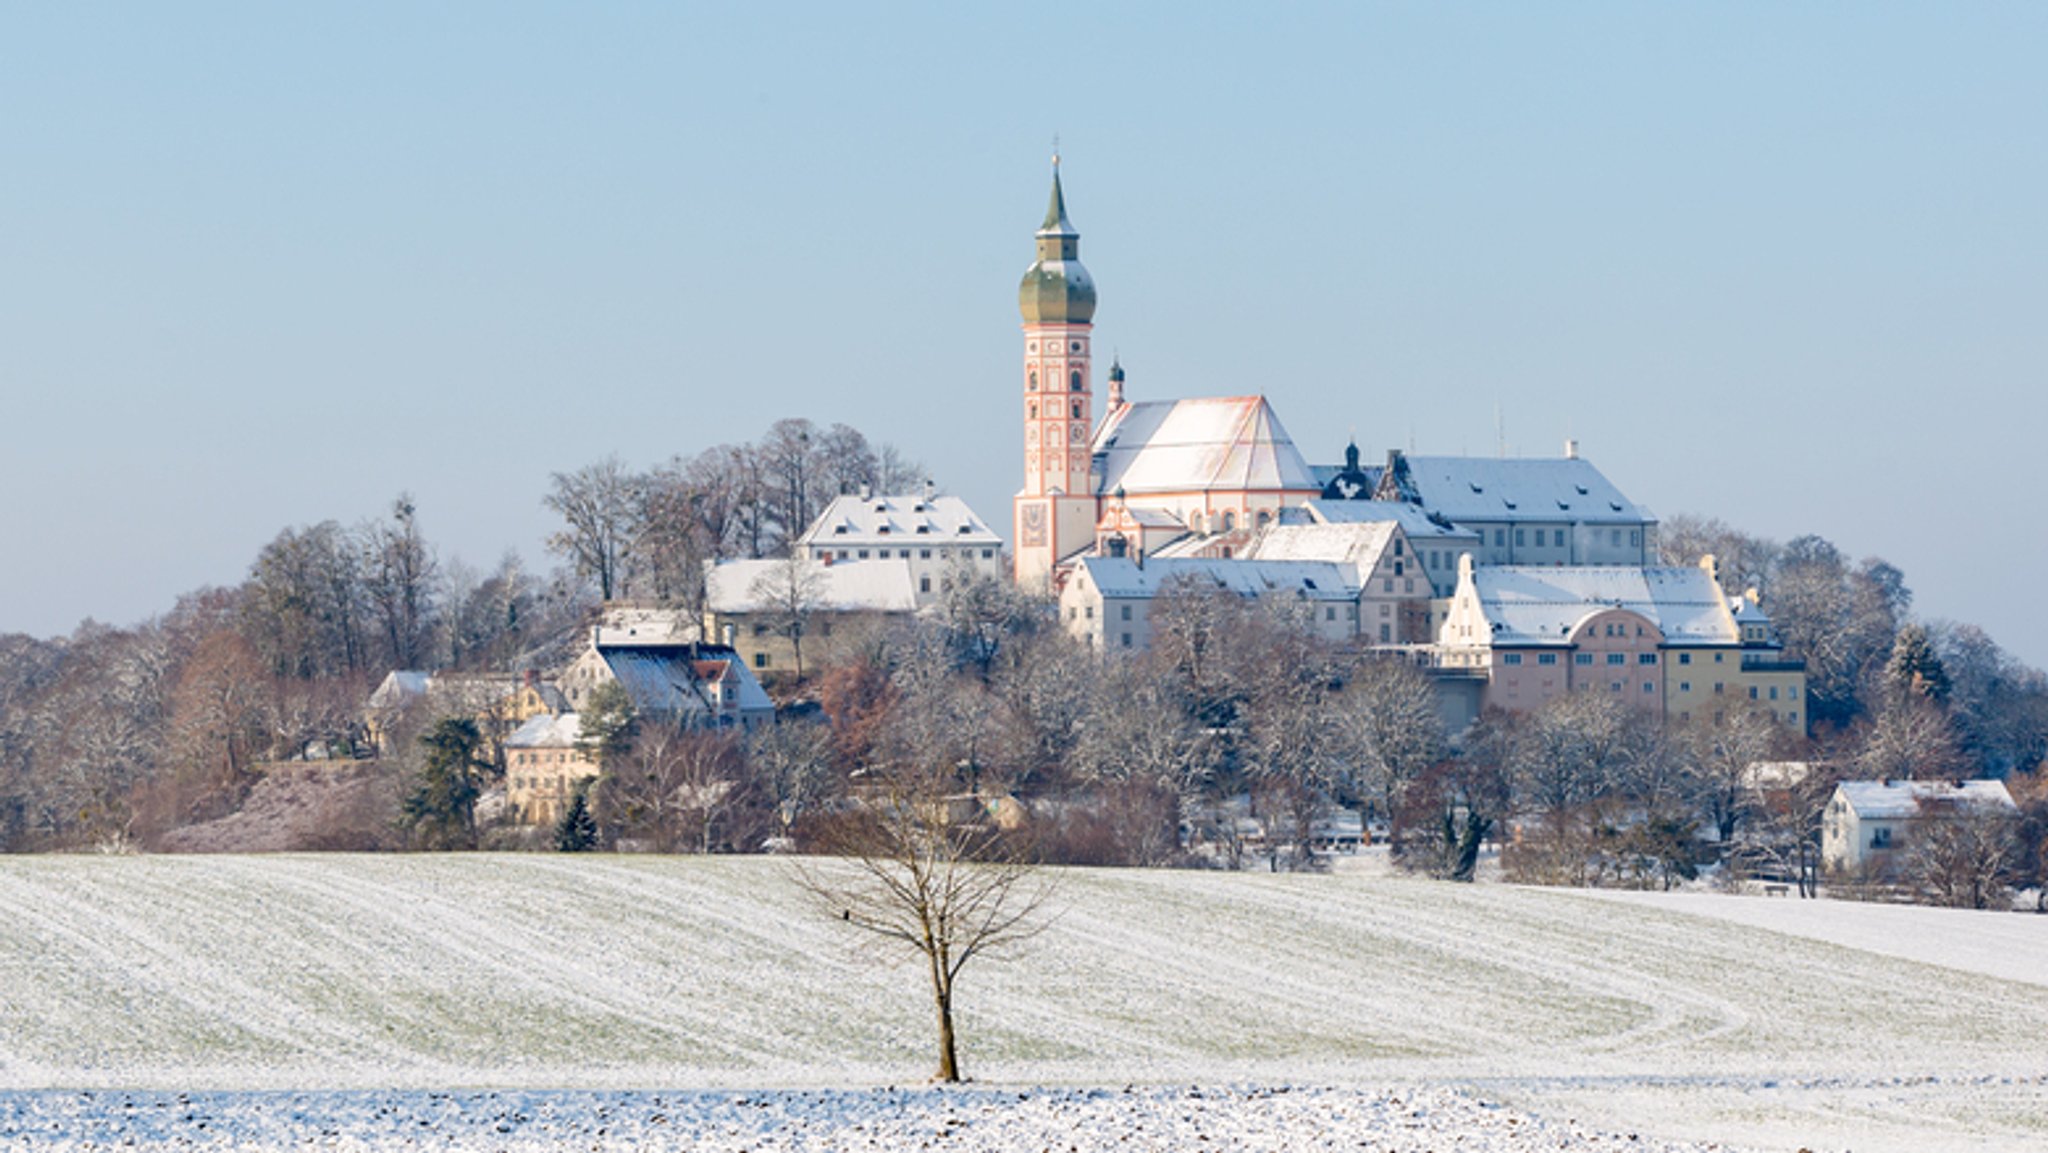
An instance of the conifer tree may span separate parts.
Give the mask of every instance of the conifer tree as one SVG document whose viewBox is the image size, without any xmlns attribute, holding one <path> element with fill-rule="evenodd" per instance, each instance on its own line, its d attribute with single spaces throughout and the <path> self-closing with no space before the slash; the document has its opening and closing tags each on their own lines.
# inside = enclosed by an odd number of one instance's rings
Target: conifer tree
<svg viewBox="0 0 2048 1153">
<path fill-rule="evenodd" d="M 478 775 L 487 765 L 478 755 L 482 737 L 474 721 L 464 718 L 449 718 L 441 721 L 419 739 L 427 754 L 412 792 L 403 802 L 402 815 L 418 847 L 429 849 L 467 849 L 476 847 L 474 804 L 481 790 Z"/>
<path fill-rule="evenodd" d="M 576 785 L 569 805 L 558 822 L 554 832 L 554 845 L 558 852 L 588 852 L 597 848 L 598 830 L 588 802 L 590 779 L 585 779 Z"/>
</svg>

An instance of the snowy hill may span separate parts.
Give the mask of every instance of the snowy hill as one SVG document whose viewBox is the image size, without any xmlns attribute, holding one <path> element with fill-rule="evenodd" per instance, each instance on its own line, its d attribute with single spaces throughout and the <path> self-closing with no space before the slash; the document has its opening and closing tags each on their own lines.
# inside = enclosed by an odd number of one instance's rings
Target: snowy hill
<svg viewBox="0 0 2048 1153">
<path fill-rule="evenodd" d="M 1859 1149 L 2048 1146 L 2048 918 L 1758 901 L 1615 901 L 1586 894 L 1342 875 L 1315 877 L 1075 870 L 1060 874 L 1057 921 L 1015 958 L 970 967 L 962 981 L 963 1060 L 971 1077 L 1008 1085 L 1452 1083 L 1538 1112 L 1669 1137 Z M 658 1088 L 835 1087 L 916 1083 L 930 1066 L 927 1006 L 915 966 L 873 964 L 841 925 L 809 907 L 784 860 L 732 858 L 333 856 L 0 859 L 0 1088 Z"/>
</svg>

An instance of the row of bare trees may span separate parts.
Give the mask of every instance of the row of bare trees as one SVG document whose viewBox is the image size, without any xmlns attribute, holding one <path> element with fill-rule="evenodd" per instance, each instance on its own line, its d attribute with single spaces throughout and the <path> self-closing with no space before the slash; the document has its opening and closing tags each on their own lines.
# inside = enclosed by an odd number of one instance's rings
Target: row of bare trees
<svg viewBox="0 0 2048 1153">
<path fill-rule="evenodd" d="M 864 488 L 903 493 L 922 483 L 921 467 L 890 445 L 873 446 L 860 431 L 840 423 L 824 428 L 794 417 L 776 422 L 758 441 L 743 446 L 718 445 L 637 473 L 613 456 L 571 472 L 553 474 L 543 503 L 562 518 L 562 526 L 546 543 L 601 599 L 638 598 L 676 602 L 701 609 L 703 563 L 718 558 L 780 556 L 835 496 Z"/>
</svg>

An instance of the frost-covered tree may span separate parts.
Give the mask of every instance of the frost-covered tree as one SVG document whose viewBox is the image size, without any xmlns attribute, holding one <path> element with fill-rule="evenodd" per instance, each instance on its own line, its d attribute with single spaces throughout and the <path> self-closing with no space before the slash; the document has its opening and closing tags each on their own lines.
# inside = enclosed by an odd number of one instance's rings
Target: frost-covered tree
<svg viewBox="0 0 2048 1153">
<path fill-rule="evenodd" d="M 547 548 L 569 562 L 579 577 L 593 581 L 603 601 L 626 596 L 630 582 L 631 546 L 640 528 L 641 482 L 616 456 L 611 456 L 570 473 L 551 473 L 551 487 L 542 504 L 562 518 L 565 526 L 547 539 Z"/>
</svg>

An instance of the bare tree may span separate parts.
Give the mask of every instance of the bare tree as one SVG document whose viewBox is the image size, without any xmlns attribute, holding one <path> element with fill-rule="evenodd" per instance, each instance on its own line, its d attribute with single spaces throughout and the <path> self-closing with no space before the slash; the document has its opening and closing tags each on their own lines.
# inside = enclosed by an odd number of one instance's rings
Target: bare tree
<svg viewBox="0 0 2048 1153">
<path fill-rule="evenodd" d="M 391 667 L 402 669 L 423 668 L 430 662 L 435 621 L 438 564 L 418 527 L 415 506 L 409 494 L 402 494 L 394 501 L 390 521 L 365 525 L 360 531 L 365 558 L 365 579 L 369 599 L 383 628 Z"/>
<path fill-rule="evenodd" d="M 2009 901 L 2010 883 L 2019 862 L 2019 822 L 2015 815 L 1983 809 L 1942 812 L 1926 800 L 1920 801 L 1921 819 L 1915 823 L 1903 864 L 1904 877 L 1919 902 L 1947 907 L 1975 909 L 2004 908 Z"/>
<path fill-rule="evenodd" d="M 615 455 L 571 473 L 552 473 L 552 489 L 542 503 L 563 518 L 565 527 L 548 538 L 547 548 L 571 562 L 579 576 L 595 580 L 602 600 L 626 595 L 631 545 L 638 528 L 640 481 L 626 469 Z"/>
<path fill-rule="evenodd" d="M 738 738 L 727 732 L 682 729 L 668 724 L 643 725 L 630 750 L 612 760 L 597 787 L 597 809 L 620 836 L 646 840 L 659 850 L 706 853 L 745 846 L 755 839 L 744 816 L 757 808 Z"/>
<path fill-rule="evenodd" d="M 822 568 L 804 556 L 793 553 L 772 564 L 772 568 L 755 579 L 749 590 L 750 597 L 757 605 L 764 621 L 773 631 L 787 639 L 791 645 L 796 681 L 804 678 L 803 643 L 814 617 L 825 605 L 826 577 Z"/>
<path fill-rule="evenodd" d="M 1786 734 L 1764 709 L 1739 707 L 1716 714 L 1716 719 L 1695 719 L 1679 725 L 1672 731 L 1670 745 L 1685 775 L 1686 792 L 1701 812 L 1713 823 L 1723 850 L 1732 843 L 1740 825 L 1752 815 L 1757 795 L 1753 774 L 1754 766 L 1769 759 Z"/>
<path fill-rule="evenodd" d="M 972 960 L 1038 933 L 1050 891 L 1022 850 L 982 818 L 977 806 L 962 802 L 959 783 L 950 770 L 908 766 L 871 775 L 860 809 L 838 825 L 825 847 L 846 862 L 802 865 L 799 879 L 827 914 L 872 935 L 888 949 L 903 948 L 924 962 L 936 1016 L 938 1081 L 961 1080 L 954 1012 L 959 975 Z"/>
<path fill-rule="evenodd" d="M 1404 660 L 1393 657 L 1366 657 L 1350 673 L 1337 707 L 1339 721 L 1350 730 L 1346 743 L 1354 758 L 1358 786 L 1372 796 L 1381 814 L 1391 816 L 1404 786 L 1447 755 L 1444 727 L 1435 692 L 1426 675 Z"/>
</svg>

